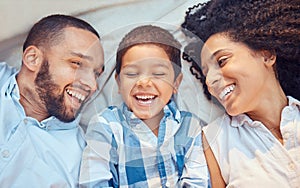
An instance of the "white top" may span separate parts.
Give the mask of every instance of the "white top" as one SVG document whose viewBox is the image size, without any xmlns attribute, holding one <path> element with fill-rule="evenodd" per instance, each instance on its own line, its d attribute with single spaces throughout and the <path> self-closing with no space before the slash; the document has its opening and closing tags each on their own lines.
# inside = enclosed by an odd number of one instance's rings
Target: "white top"
<svg viewBox="0 0 300 188">
<path fill-rule="evenodd" d="M 261 122 L 251 120 L 248 116 L 244 114 L 233 117 L 225 114 L 207 126 L 203 128 L 204 133 L 218 163 L 224 180 L 228 187 L 240 187 L 244 188 L 249 187 L 254 188 L 262 187 L 275 188 L 300 187 L 300 102 L 292 97 L 288 97 L 289 105 L 283 109 L 281 117 L 280 129 L 283 139 L 283 146 Z"/>
</svg>

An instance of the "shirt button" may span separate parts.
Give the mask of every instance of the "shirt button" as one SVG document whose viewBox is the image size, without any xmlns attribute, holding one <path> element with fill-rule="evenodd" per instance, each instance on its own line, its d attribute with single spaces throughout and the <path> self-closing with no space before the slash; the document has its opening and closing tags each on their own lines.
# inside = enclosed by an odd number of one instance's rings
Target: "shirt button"
<svg viewBox="0 0 300 188">
<path fill-rule="evenodd" d="M 27 121 L 29 120 L 25 119 L 23 121 L 25 125 L 29 122 Z"/>
<path fill-rule="evenodd" d="M 7 158 L 11 155 L 10 154 L 9 150 L 6 149 L 1 152 L 3 158 Z"/>
<path fill-rule="evenodd" d="M 284 136 L 285 139 L 288 139 L 290 135 L 289 133 L 285 133 Z"/>
<path fill-rule="evenodd" d="M 295 164 L 292 162 L 290 162 L 289 165 L 288 165 L 290 170 L 294 171 L 295 169 Z"/>
<path fill-rule="evenodd" d="M 170 184 L 167 180 L 166 185 L 166 187 L 170 187 Z"/>
</svg>

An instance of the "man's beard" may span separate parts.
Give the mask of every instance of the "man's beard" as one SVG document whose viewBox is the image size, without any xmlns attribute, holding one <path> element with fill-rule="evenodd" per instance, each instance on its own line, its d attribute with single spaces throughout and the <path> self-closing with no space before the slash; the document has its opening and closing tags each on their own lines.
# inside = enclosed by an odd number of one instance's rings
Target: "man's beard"
<svg viewBox="0 0 300 188">
<path fill-rule="evenodd" d="M 57 94 L 55 94 L 59 92 L 59 86 L 53 82 L 51 75 L 49 71 L 49 64 L 47 60 L 44 60 L 39 71 L 35 80 L 36 87 L 35 87 L 38 94 L 41 100 L 44 104 L 50 116 L 54 116 L 55 117 L 61 121 L 66 122 L 70 122 L 74 120 L 78 115 L 78 111 L 79 113 L 80 109 L 76 111 L 74 110 L 70 113 L 68 113 L 67 109 L 64 103 L 64 93 L 60 94 L 62 95 Z"/>
</svg>

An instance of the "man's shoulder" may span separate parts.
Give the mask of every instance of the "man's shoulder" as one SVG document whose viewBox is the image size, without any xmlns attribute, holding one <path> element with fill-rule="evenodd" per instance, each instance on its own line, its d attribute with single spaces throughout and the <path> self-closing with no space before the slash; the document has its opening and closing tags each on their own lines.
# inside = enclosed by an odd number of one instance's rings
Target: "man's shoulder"
<svg viewBox="0 0 300 188">
<path fill-rule="evenodd" d="M 13 67 L 8 65 L 8 64 L 4 62 L 0 62 L 0 86 L 3 85 L 4 82 L 12 75 L 16 72 L 17 72 L 17 69 Z"/>
</svg>

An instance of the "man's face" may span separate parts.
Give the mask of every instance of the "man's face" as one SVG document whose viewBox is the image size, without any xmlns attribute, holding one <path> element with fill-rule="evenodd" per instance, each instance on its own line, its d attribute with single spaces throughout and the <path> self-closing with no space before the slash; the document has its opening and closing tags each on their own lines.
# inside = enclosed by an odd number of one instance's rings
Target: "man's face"
<svg viewBox="0 0 300 188">
<path fill-rule="evenodd" d="M 83 105 L 87 100 L 97 89 L 97 77 L 102 73 L 104 60 L 103 59 L 103 50 L 98 38 L 90 32 L 85 30 L 72 27 L 65 28 L 64 34 L 64 38 L 57 46 L 52 46 L 48 49 L 44 51 L 44 60 L 35 80 L 36 89 L 50 116 L 54 116 L 60 120 L 65 122 L 69 122 L 75 119 Z"/>
</svg>

